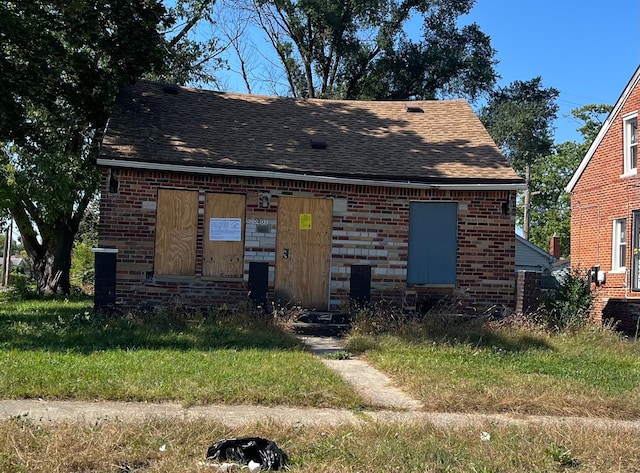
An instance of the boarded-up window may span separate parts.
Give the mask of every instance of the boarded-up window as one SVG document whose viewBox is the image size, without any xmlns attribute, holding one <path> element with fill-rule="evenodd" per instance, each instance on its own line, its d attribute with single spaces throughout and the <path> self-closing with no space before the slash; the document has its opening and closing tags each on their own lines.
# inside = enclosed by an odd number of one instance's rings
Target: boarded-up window
<svg viewBox="0 0 640 473">
<path fill-rule="evenodd" d="M 159 189 L 158 193 L 155 260 L 155 274 L 162 275 L 195 275 L 195 270 L 197 229 L 198 191 Z"/>
<path fill-rule="evenodd" d="M 233 194 L 209 193 L 206 195 L 205 214 L 205 224 L 203 252 L 203 276 L 231 278 L 241 278 L 243 273 L 244 239 L 245 195 Z"/>
<path fill-rule="evenodd" d="M 457 225 L 457 204 L 448 202 L 410 202 L 409 232 L 409 246 L 407 284 L 432 284 L 453 285 L 456 281 Z"/>
</svg>

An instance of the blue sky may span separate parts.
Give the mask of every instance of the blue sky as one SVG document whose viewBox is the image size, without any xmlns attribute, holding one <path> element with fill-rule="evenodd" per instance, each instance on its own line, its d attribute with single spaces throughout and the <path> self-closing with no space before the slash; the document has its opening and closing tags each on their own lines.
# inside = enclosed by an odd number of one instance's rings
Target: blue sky
<svg viewBox="0 0 640 473">
<path fill-rule="evenodd" d="M 476 22 L 491 39 L 499 63 L 496 69 L 501 78 L 498 85 L 506 86 L 515 80 L 528 80 L 541 75 L 544 87 L 553 87 L 561 91 L 558 103 L 560 109 L 556 123 L 555 143 L 571 140 L 582 141 L 576 129 L 579 125 L 570 114 L 571 110 L 586 104 L 599 103 L 615 104 L 640 62 L 640 0 L 478 0 L 470 14 L 460 19 L 462 24 Z M 246 93 L 238 75 L 228 72 L 223 79 L 224 90 Z M 254 83 L 254 93 L 270 94 Z M 254 38 L 256 45 L 261 41 Z"/>
<path fill-rule="evenodd" d="M 578 125 L 569 114 L 573 108 L 592 103 L 615 103 L 640 63 L 640 0 L 538 0 L 534 1 L 508 0 L 478 0 L 468 19 L 477 23 L 485 34 L 490 36 L 499 61 L 497 71 L 501 76 L 500 85 L 505 86 L 515 80 L 527 80 L 541 75 L 544 87 L 553 87 L 561 91 L 558 103 L 560 110 L 556 126 L 555 141 L 580 140 L 580 136 L 575 130 Z"/>
</svg>

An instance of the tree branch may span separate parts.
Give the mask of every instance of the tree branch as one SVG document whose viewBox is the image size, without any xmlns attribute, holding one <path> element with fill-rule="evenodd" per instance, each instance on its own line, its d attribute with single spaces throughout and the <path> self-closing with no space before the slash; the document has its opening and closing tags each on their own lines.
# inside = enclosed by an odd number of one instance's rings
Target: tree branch
<svg viewBox="0 0 640 473">
<path fill-rule="evenodd" d="M 208 5 L 208 1 L 204 1 L 199 4 L 199 7 L 196 11 L 193 17 L 190 18 L 180 32 L 169 41 L 169 46 L 172 48 L 189 33 L 190 30 L 203 18 L 205 9 Z"/>
</svg>

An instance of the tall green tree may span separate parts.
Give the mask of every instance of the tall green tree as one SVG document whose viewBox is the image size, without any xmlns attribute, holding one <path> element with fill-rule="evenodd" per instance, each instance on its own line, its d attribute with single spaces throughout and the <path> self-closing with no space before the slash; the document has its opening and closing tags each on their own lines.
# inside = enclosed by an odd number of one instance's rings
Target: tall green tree
<svg viewBox="0 0 640 473">
<path fill-rule="evenodd" d="M 541 76 L 527 81 L 515 81 L 505 87 L 498 88 L 491 93 L 488 102 L 480 111 L 479 117 L 496 143 L 521 177 L 525 179 L 527 187 L 524 193 L 523 203 L 518 214 L 523 230 L 523 237 L 528 240 L 530 236 L 530 214 L 533 191 L 532 186 L 532 171 L 536 163 L 552 154 L 553 146 L 553 122 L 557 116 L 558 106 L 556 102 L 559 92 L 556 88 L 543 88 Z"/>
<path fill-rule="evenodd" d="M 203 22 L 213 23 L 213 0 L 179 0 L 167 11 L 160 0 L 8 0 L 0 3 L 0 99 L 0 216 L 14 218 L 40 294 L 68 293 L 70 289 L 69 271 L 74 237 L 89 203 L 96 195 L 99 176 L 95 159 L 112 103 L 120 86 L 144 76 L 181 84 L 191 81 L 202 83 L 213 80 L 213 73 L 221 64 L 217 56 L 221 51 L 215 38 L 202 42 L 196 39 L 196 27 Z"/>
<path fill-rule="evenodd" d="M 492 89 L 496 80 L 494 52 L 488 36 L 484 35 L 476 24 L 458 27 L 459 18 L 470 11 L 476 0 L 247 0 L 252 6 L 256 20 L 272 45 L 283 68 L 291 95 L 298 97 L 330 97 L 350 99 L 430 99 L 449 94 L 461 94 L 473 99 Z M 422 37 L 417 41 L 409 37 L 406 28 L 408 23 L 418 18 L 422 23 Z"/>
<path fill-rule="evenodd" d="M 543 159 L 535 161 L 532 167 L 531 189 L 532 193 L 530 219 L 531 224 L 530 233 L 530 241 L 543 248 L 548 248 L 551 236 L 556 235 L 561 238 L 561 252 L 563 257 L 568 257 L 570 250 L 570 195 L 565 190 L 566 186 L 581 162 L 600 129 L 604 120 L 612 109 L 611 105 L 599 104 L 592 104 L 571 110 L 572 116 L 581 124 L 577 129 L 583 137 L 580 142 L 568 141 L 558 144 L 553 153 Z"/>
<path fill-rule="evenodd" d="M 578 144 L 580 147 L 580 153 L 584 156 L 595 139 L 601 128 L 606 118 L 612 110 L 613 106 L 609 104 L 590 104 L 571 110 L 573 116 L 580 125 L 577 130 L 582 136 L 582 142 Z"/>
<path fill-rule="evenodd" d="M 88 204 L 96 193 L 99 176 L 94 160 L 112 101 L 120 85 L 133 81 L 145 72 L 162 69 L 166 43 L 158 28 L 167 22 L 163 5 L 154 0 L 18 0 L 0 2 L 0 84 L 3 89 L 0 118 L 0 157 L 2 164 L 0 175 L 0 207 L 9 213 L 16 222 L 40 293 L 70 292 L 69 271 L 73 240 Z"/>
</svg>

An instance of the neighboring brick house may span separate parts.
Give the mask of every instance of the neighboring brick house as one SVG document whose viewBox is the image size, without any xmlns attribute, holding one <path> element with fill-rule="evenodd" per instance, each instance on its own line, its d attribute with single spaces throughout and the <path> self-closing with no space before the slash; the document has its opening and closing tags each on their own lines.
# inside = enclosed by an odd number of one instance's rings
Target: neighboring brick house
<svg viewBox="0 0 640 473">
<path fill-rule="evenodd" d="M 399 300 L 408 288 L 426 295 L 461 294 L 480 306 L 498 303 L 513 305 L 515 288 L 515 192 L 524 187 L 466 101 L 379 102 L 294 99 L 224 93 L 141 82 L 122 90 L 116 101 L 97 164 L 102 168 L 99 250 L 114 256 L 115 281 L 99 276 L 115 303 L 136 305 L 178 302 L 188 305 L 236 304 L 248 301 L 299 304 L 309 309 L 338 311 L 352 298 L 360 301 Z"/>
<path fill-rule="evenodd" d="M 637 172 L 638 140 L 637 128 L 640 105 L 640 68 L 638 68 L 609 115 L 566 189 L 571 195 L 571 261 L 573 267 L 591 271 L 594 280 L 592 284 L 596 294 L 595 317 L 618 320 L 625 331 L 636 333 L 640 303 L 640 179 Z"/>
</svg>

